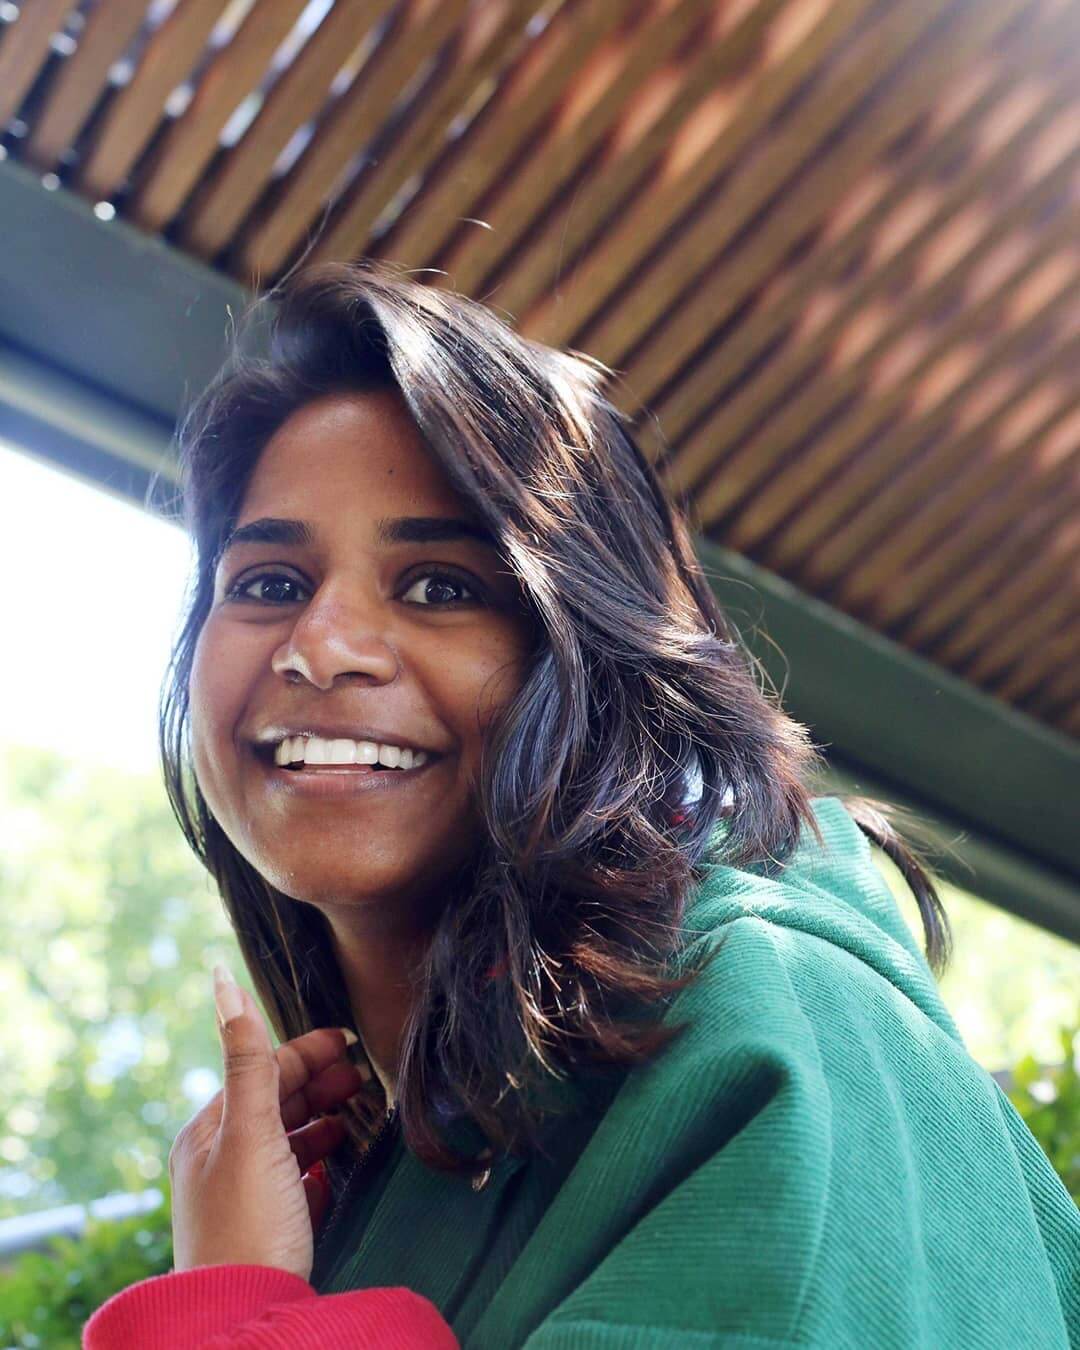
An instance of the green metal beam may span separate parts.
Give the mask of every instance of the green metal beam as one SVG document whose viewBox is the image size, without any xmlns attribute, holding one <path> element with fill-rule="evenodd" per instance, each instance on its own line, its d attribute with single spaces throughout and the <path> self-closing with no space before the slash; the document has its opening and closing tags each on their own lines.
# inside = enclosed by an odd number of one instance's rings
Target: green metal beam
<svg viewBox="0 0 1080 1350">
<path fill-rule="evenodd" d="M 877 794 L 911 805 L 940 823 L 945 838 L 967 833 L 956 882 L 1052 929 L 1080 940 L 1080 830 L 1076 826 L 1080 747 L 804 593 L 746 559 L 701 541 L 699 551 L 719 597 L 795 717 L 809 725 L 837 770 L 875 781 Z M 0 161 L 0 210 L 6 245 L 0 257 L 0 435 L 92 482 L 153 507 L 160 499 L 146 494 L 157 473 L 160 494 L 170 487 L 170 439 L 176 415 L 220 365 L 231 324 L 252 298 L 249 291 L 163 242 L 117 220 L 101 221 L 87 203 L 62 189 L 49 191 L 34 172 Z"/>
<path fill-rule="evenodd" d="M 700 539 L 697 551 L 716 594 L 793 717 L 807 724 L 831 761 L 882 785 L 882 793 L 939 819 L 946 831 L 969 831 L 997 856 L 1008 853 L 1013 871 L 1006 872 L 981 854 L 980 875 L 956 881 L 1033 918 L 1036 894 L 1041 922 L 1080 941 L 1080 744 L 1057 733 L 815 598 L 742 556 Z M 1011 904 L 1007 897 L 1026 868 L 1031 880 Z"/>
<path fill-rule="evenodd" d="M 4 235 L 0 269 L 0 337 L 7 345 L 150 416 L 172 424 L 190 392 L 203 388 L 224 356 L 230 316 L 239 315 L 251 296 L 244 288 L 165 243 L 119 220 L 100 220 L 86 201 L 62 189 L 46 190 L 39 175 L 9 160 L 0 161 L 0 213 Z"/>
</svg>

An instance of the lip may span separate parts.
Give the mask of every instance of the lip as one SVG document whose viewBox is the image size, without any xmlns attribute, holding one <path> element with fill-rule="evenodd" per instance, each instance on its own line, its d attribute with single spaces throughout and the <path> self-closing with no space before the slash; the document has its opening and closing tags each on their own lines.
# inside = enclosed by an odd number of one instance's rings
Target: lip
<svg viewBox="0 0 1080 1350">
<path fill-rule="evenodd" d="M 290 769 L 260 760 L 272 791 L 286 795 L 322 799 L 346 798 L 371 794 L 396 795 L 423 784 L 426 774 L 442 760 L 443 756 L 433 756 L 422 765 L 409 769 L 392 769 L 378 771 L 366 765 L 319 766 L 312 769 Z"/>
</svg>

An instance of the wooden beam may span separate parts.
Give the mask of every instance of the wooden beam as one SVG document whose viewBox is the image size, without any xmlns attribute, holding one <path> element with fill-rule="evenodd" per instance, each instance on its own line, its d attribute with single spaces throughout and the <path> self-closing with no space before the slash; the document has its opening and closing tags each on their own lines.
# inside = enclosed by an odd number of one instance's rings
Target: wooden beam
<svg viewBox="0 0 1080 1350">
<path fill-rule="evenodd" d="M 449 126 L 465 112 L 477 89 L 497 78 L 518 53 L 526 37 L 526 28 L 536 14 L 539 0 L 508 0 L 498 8 L 477 8 L 467 15 L 456 51 L 438 83 L 382 157 L 365 171 L 348 201 L 344 203 L 309 255 L 313 262 L 360 257 L 382 213 L 409 181 L 424 175 L 443 148 Z"/>
<path fill-rule="evenodd" d="M 4 25 L 2 42 L 0 46 L 0 127 L 5 127 L 15 115 L 49 57 L 51 38 L 56 31 L 62 29 L 71 7 L 71 0 L 36 0 L 35 4 L 22 4 L 14 21 Z"/>
<path fill-rule="evenodd" d="M 110 68 L 133 41 L 146 18 L 147 0 L 99 0 L 87 16 L 75 50 L 57 73 L 36 116 L 26 148 L 26 159 L 43 170 L 51 170 L 56 166 L 63 151 L 73 144 L 107 86 Z"/>
<path fill-rule="evenodd" d="M 128 84 L 117 91 L 106 109 L 87 156 L 74 177 L 74 187 L 92 200 L 110 198 L 122 184 L 159 125 L 168 96 L 190 74 L 203 52 L 212 29 L 224 10 L 226 0 L 180 0 L 150 39 Z"/>
<path fill-rule="evenodd" d="M 644 280 L 639 271 L 647 258 L 720 178 L 844 37 L 867 8 L 871 0 L 838 0 L 823 7 L 814 0 L 803 0 L 798 8 L 790 4 L 783 13 L 789 22 L 771 46 L 766 62 L 740 87 L 727 112 L 719 102 L 702 105 L 700 124 L 689 122 L 650 185 L 586 255 L 559 292 L 521 318 L 522 332 L 557 346 L 571 343 L 631 275 L 635 277 L 635 292 Z M 779 164 L 775 150 L 763 170 L 775 175 Z M 589 350 L 604 360 L 604 354 L 590 337 Z M 804 16 L 817 21 L 809 32 L 805 31 Z"/>
<path fill-rule="evenodd" d="M 271 59 L 299 18 L 308 0 L 257 0 L 230 41 L 213 55 L 183 116 L 173 121 L 155 150 L 154 160 L 126 207 L 126 215 L 148 230 L 161 231 L 180 210 L 218 148 L 220 132 L 236 109 L 261 84 Z"/>
<path fill-rule="evenodd" d="M 545 125 L 554 119 L 559 105 L 604 40 L 626 15 L 608 0 L 588 0 L 580 6 L 562 2 L 543 30 L 521 54 L 453 148 L 445 151 L 429 178 L 386 238 L 375 241 L 376 256 L 398 260 L 414 266 L 431 266 L 447 260 L 439 256 L 461 225 L 482 214 L 484 199 L 499 181 L 521 166 L 521 157 Z M 476 290 L 457 282 L 459 289 Z"/>
<path fill-rule="evenodd" d="M 240 243 L 237 267 L 242 280 L 260 289 L 263 279 L 275 277 L 293 251 L 300 245 L 310 225 L 327 206 L 343 172 L 386 123 L 403 93 L 451 38 L 467 8 L 468 0 L 411 0 L 404 13 L 373 54 L 370 61 L 320 123 L 312 139 L 284 183 L 279 198 L 263 212 Z"/>
</svg>

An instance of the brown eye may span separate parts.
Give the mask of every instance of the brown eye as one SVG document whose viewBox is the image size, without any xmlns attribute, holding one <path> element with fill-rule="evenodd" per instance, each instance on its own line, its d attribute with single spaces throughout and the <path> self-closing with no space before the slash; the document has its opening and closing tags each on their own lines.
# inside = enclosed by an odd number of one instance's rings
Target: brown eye
<svg viewBox="0 0 1080 1350">
<path fill-rule="evenodd" d="M 443 572 L 429 572 L 421 574 L 413 579 L 403 596 L 408 602 L 426 606 L 447 607 L 477 601 L 479 597 L 470 585 L 455 575 Z M 465 599 L 454 597 L 453 592 L 464 593 Z"/>
<path fill-rule="evenodd" d="M 233 585 L 228 592 L 228 598 L 238 600 L 247 600 L 274 605 L 296 603 L 302 598 L 299 593 L 306 589 L 299 580 L 284 574 L 266 572 L 242 580 Z"/>
</svg>

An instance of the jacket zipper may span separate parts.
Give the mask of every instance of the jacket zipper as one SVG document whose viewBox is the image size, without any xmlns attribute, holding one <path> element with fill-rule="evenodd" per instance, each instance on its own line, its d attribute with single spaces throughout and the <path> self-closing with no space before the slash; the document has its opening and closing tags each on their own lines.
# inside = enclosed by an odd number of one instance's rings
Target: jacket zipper
<svg viewBox="0 0 1080 1350">
<path fill-rule="evenodd" d="M 339 1225 L 346 1206 L 346 1201 L 355 1191 L 358 1179 L 373 1165 L 373 1158 L 376 1151 L 397 1122 L 397 1109 L 396 1104 L 388 1113 L 379 1128 L 371 1137 L 368 1147 L 347 1176 L 340 1192 L 318 1236 L 316 1247 L 316 1252 L 320 1251 L 325 1245 L 332 1231 Z"/>
</svg>

